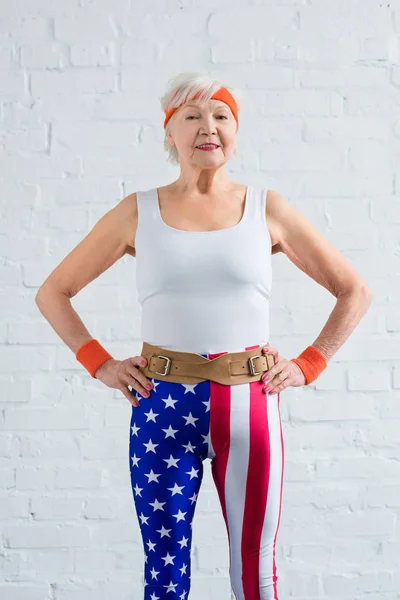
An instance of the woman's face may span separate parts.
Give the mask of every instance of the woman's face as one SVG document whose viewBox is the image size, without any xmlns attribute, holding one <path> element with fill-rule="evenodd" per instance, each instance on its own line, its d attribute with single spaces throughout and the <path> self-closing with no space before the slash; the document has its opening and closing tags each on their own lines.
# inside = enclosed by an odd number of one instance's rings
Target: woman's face
<svg viewBox="0 0 400 600">
<path fill-rule="evenodd" d="M 168 134 L 169 143 L 176 146 L 180 161 L 203 167 L 216 167 L 226 162 L 232 157 L 235 149 L 236 141 L 237 123 L 228 105 L 219 100 L 211 99 L 207 103 L 200 105 L 195 100 L 183 105 L 171 116 L 171 128 Z M 207 142 L 216 144 L 220 147 L 211 151 L 204 151 L 196 147 Z"/>
</svg>

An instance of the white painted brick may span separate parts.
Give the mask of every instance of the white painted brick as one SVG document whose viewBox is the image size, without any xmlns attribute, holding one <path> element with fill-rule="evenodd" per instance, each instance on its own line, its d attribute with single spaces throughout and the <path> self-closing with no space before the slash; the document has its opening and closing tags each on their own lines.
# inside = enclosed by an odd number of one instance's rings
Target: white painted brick
<svg viewBox="0 0 400 600">
<path fill-rule="evenodd" d="M 28 552 L 23 553 L 24 560 L 22 566 L 23 570 L 29 574 L 31 579 L 39 582 L 48 581 L 56 581 L 60 583 L 65 580 L 68 580 L 74 571 L 74 565 L 73 560 L 74 552 L 80 551 L 80 548 L 56 548 L 30 548 Z M 18 552 L 15 549 L 14 553 Z"/>
<path fill-rule="evenodd" d="M 21 457 L 26 459 L 35 458 L 39 460 L 41 456 L 50 456 L 54 459 L 75 460 L 79 460 L 80 454 L 78 443 L 79 435 L 71 435 L 71 431 L 40 432 L 36 431 L 31 432 L 27 431 L 21 431 L 18 435 L 19 448 Z"/>
<path fill-rule="evenodd" d="M 226 44 L 214 44 L 211 48 L 211 59 L 213 63 L 248 63 L 252 61 L 253 55 L 253 49 L 251 45 L 248 41 L 239 41 L 234 46 L 230 43 Z"/>
<path fill-rule="evenodd" d="M 110 21 L 106 12 L 96 14 L 92 11 L 77 11 L 76 13 L 69 16 L 64 15 L 54 18 L 54 31 L 55 39 L 61 42 L 71 44 L 78 43 L 87 38 L 88 31 L 90 31 L 90 38 L 92 42 L 98 40 L 100 42 L 113 37 L 112 27 Z"/>
<path fill-rule="evenodd" d="M 358 170 L 366 170 L 381 171 L 390 170 L 392 157 L 392 152 L 388 146 L 378 141 L 363 140 L 362 142 L 351 144 L 348 149 L 348 164 L 351 169 Z"/>
<path fill-rule="evenodd" d="M 349 594 L 363 594 L 368 595 L 373 593 L 375 594 L 384 589 L 396 591 L 392 586 L 392 574 L 389 572 L 374 572 L 375 568 L 373 572 L 365 572 L 363 569 L 362 573 L 358 572 L 352 574 L 348 573 L 344 574 L 340 573 L 326 575 L 324 579 L 324 590 L 328 595 L 333 593 L 338 594 Z"/>
<path fill-rule="evenodd" d="M 400 364 L 395 364 L 394 368 L 393 369 L 393 384 L 394 388 L 400 388 Z"/>
<path fill-rule="evenodd" d="M 384 112 L 389 113 L 389 114 L 395 110 L 396 100 L 396 93 L 390 88 L 384 87 L 382 86 L 381 88 L 371 89 L 368 94 L 362 93 L 361 90 L 353 89 L 346 93 L 346 112 L 350 115 L 378 116 Z"/>
<path fill-rule="evenodd" d="M 53 176 L 57 172 L 57 177 L 61 177 L 62 173 L 66 171 L 77 176 L 80 171 L 80 162 L 76 155 L 72 156 L 62 155 L 62 158 L 59 153 L 51 156 L 44 155 L 40 156 L 31 155 L 27 157 L 23 155 L 18 157 L 18 161 L 15 156 L 6 156 L 2 158 L 2 167 L 9 177 L 19 178 L 22 168 L 26 178 L 36 179 L 40 177 L 44 178 Z"/>
<path fill-rule="evenodd" d="M 116 552 L 107 549 L 101 550 L 97 550 L 93 548 L 88 549 L 74 549 L 74 571 L 79 574 L 82 575 L 89 572 L 103 572 L 113 573 L 117 566 L 117 556 Z M 130 564 L 135 564 L 133 560 Z M 129 556 L 131 557 L 131 552 L 129 552 Z"/>
<path fill-rule="evenodd" d="M 354 37 L 350 35 L 341 35 L 333 40 L 331 35 L 327 34 L 327 29 L 325 26 L 322 32 L 314 29 L 314 31 L 308 31 L 306 36 L 301 30 L 301 38 L 297 45 L 297 56 L 303 65 L 304 63 L 316 66 L 321 66 L 326 69 L 328 67 L 335 69 L 336 67 L 351 64 L 357 60 L 358 54 L 358 40 Z M 301 13 L 300 19 L 304 18 Z M 299 26 L 302 27 L 302 21 Z"/>
<path fill-rule="evenodd" d="M 109 50 L 106 46 L 93 43 L 86 43 L 84 44 L 76 44 L 71 47 L 71 64 L 75 66 L 95 66 L 93 67 L 102 66 L 110 66 L 112 62 Z"/>
<path fill-rule="evenodd" d="M 40 584 L 31 584 L 23 582 L 24 583 L 8 583 L 0 584 L 0 596 L 9 600 L 41 600 L 46 597 L 49 598 L 48 594 L 50 593 L 50 586 L 47 584 L 38 583 Z"/>
<path fill-rule="evenodd" d="M 399 52 L 399 43 L 397 38 L 393 37 L 387 37 L 384 36 L 380 37 L 369 37 L 361 41 L 360 48 L 359 59 L 367 61 L 386 61 L 395 62 L 398 60 Z"/>
<path fill-rule="evenodd" d="M 0 467 L 0 490 L 8 490 L 16 487 L 16 467 Z"/>
<path fill-rule="evenodd" d="M 19 182 L 8 180 L 1 183 L 1 187 L 2 193 L 7 197 L 11 195 L 14 199 L 13 203 L 7 203 L 0 207 L 2 218 L 0 222 L 1 229 L 1 233 L 9 233 L 12 224 L 17 232 L 16 224 L 18 223 L 28 228 L 30 223 L 31 212 L 24 207 L 29 207 L 34 205 L 36 196 L 39 192 L 39 186 L 29 183 L 22 184 Z M 12 217 L 12 222 L 3 221 L 3 214 L 5 219 Z M 18 121 L 18 124 L 23 124 Z"/>
<path fill-rule="evenodd" d="M 333 197 L 342 196 L 354 196 L 371 197 L 391 194 L 393 186 L 393 176 L 389 173 L 384 174 L 380 173 L 375 173 L 371 175 L 362 171 L 362 175 L 358 173 L 343 170 L 341 171 L 310 174 L 308 178 L 303 178 L 303 194 L 307 196 L 311 195 L 312 197 L 319 196 Z"/>
<path fill-rule="evenodd" d="M 299 423 L 316 421 L 319 422 L 329 421 L 336 422 L 342 422 L 347 419 L 360 421 L 374 419 L 377 413 L 378 402 L 374 400 L 373 395 L 369 394 L 355 393 L 349 394 L 342 391 L 338 392 L 334 391 L 318 392 L 311 398 L 304 399 L 302 402 L 298 401 L 290 403 L 290 409 L 291 419 Z"/>
<path fill-rule="evenodd" d="M 30 17 L 25 14 L 23 19 L 20 14 L 18 17 L 11 16 L 7 18 L 2 18 L 0 22 L 0 35 L 8 34 L 6 36 L 13 39 L 14 43 L 29 42 L 37 42 L 42 41 L 44 37 L 48 37 L 50 33 L 50 25 L 49 20 L 39 15 L 35 17 Z"/>
<path fill-rule="evenodd" d="M 47 149 L 47 132 L 46 127 L 42 124 L 32 127 L 27 131 L 23 128 L 15 128 L 9 132 L 5 132 L 3 136 L 5 146 L 6 146 L 9 153 L 18 153 L 22 151 L 29 153 L 44 153 Z"/>
<path fill-rule="evenodd" d="M 20 524 L 14 526 L 10 525 L 3 528 L 4 544 L 6 548 L 22 548 L 20 549 L 39 548 L 76 547 L 87 546 L 89 542 L 89 529 L 82 524 L 76 525 L 69 524 L 61 526 L 54 524 L 49 525 L 37 524 Z"/>
<path fill-rule="evenodd" d="M 316 468 L 315 467 L 315 461 L 311 461 L 291 459 L 290 455 L 286 451 L 285 455 L 284 474 L 284 480 L 290 482 L 294 481 L 309 482 L 314 480 Z"/>
<path fill-rule="evenodd" d="M 86 69 L 66 70 L 61 72 L 52 70 L 46 71 L 33 71 L 31 75 L 31 84 L 32 94 L 35 98 L 45 91 L 46 94 L 55 94 L 70 93 L 72 89 L 77 93 L 81 94 L 100 93 L 109 93 L 115 90 L 115 74 L 110 70 L 96 70 L 96 68 L 84 68 Z"/>
<path fill-rule="evenodd" d="M 10 48 L 2 47 L 0 50 L 0 67 L 3 69 L 11 69 L 13 61 L 13 56 L 12 49 Z"/>
<path fill-rule="evenodd" d="M 400 466 L 396 461 L 384 460 L 384 458 L 369 456 L 345 456 L 347 457 L 319 458 L 316 461 L 316 474 L 318 479 L 332 478 L 332 480 L 345 479 L 363 480 L 380 478 L 385 480 L 399 478 Z"/>
<path fill-rule="evenodd" d="M 98 181 L 82 180 L 66 180 L 62 184 L 58 181 L 47 180 L 41 185 L 40 192 L 40 205 L 44 207 L 48 207 L 54 210 L 58 206 L 65 206 L 70 209 L 76 205 L 79 209 L 85 206 L 88 210 L 93 211 L 97 209 L 99 204 L 104 204 L 103 214 L 119 201 L 121 196 L 122 199 L 120 186 L 118 180 L 104 180 L 101 187 Z M 57 99 L 56 107 L 63 107 L 62 98 Z M 57 120 L 64 121 L 62 114 L 58 113 Z M 80 106 L 79 111 L 83 110 L 83 106 Z M 72 99 L 71 97 L 72 109 L 73 107 Z M 85 120 L 82 115 L 81 119 Z"/>
<path fill-rule="evenodd" d="M 0 251 L 1 255 L 14 261 L 23 261 L 36 259 L 41 256 L 42 256 L 46 248 L 46 241 L 34 236 L 25 236 L 22 244 L 20 239 L 7 239 L 5 236 L 0 238 Z"/>
<path fill-rule="evenodd" d="M 127 575 L 125 577 L 125 581 L 117 581 L 115 573 L 112 579 L 106 579 L 106 575 L 100 576 L 92 579 L 87 575 L 80 578 L 80 585 L 79 589 L 74 581 L 66 581 L 57 586 L 57 591 L 58 599 L 63 600 L 108 600 L 112 597 L 117 596 L 119 600 L 130 600 L 140 598 L 143 594 L 142 587 L 138 582 Z"/>
<path fill-rule="evenodd" d="M 71 209 L 71 207 L 57 207 L 57 209 L 49 212 L 48 226 L 52 230 L 56 229 L 57 230 L 80 232 L 85 236 L 87 233 L 87 209 L 81 208 Z"/>
<path fill-rule="evenodd" d="M 145 4 L 114 0 L 110 6 L 88 0 L 55 3 L 51 0 L 0 2 L 1 133 L 0 260 L 0 477 L 1 552 L 0 557 L 0 597 L 9 600 L 140 600 L 143 596 L 143 547 L 130 484 L 128 461 L 130 405 L 122 393 L 92 379 L 40 313 L 34 299 L 37 288 L 96 222 L 127 194 L 175 179 L 179 169 L 167 166 L 163 147 L 163 115 L 158 101 L 168 78 L 181 70 L 207 69 L 244 91 L 237 156 L 230 162 L 231 177 L 282 192 L 352 263 L 375 293 L 371 308 L 319 378 L 309 386 L 284 390 L 280 406 L 285 448 L 283 503 L 276 552 L 279 597 L 302 599 L 394 600 L 400 586 L 398 567 L 400 377 L 398 243 L 400 172 L 398 168 L 398 113 L 400 8 L 374 0 L 337 0 L 333 3 L 296 0 L 205 0 L 200 4 L 175 0 L 147 0 Z M 139 354 L 141 309 L 135 291 L 135 259 L 125 257 L 73 299 L 73 305 L 87 327 L 118 359 Z M 316 338 L 335 304 L 335 298 L 303 273 L 283 254 L 273 256 L 274 283 L 270 309 L 271 343 L 285 358 L 296 355 Z M 228 573 L 229 557 L 227 533 L 211 472 L 210 461 L 206 461 L 193 527 L 191 600 L 233 600 Z"/>
<path fill-rule="evenodd" d="M 363 37 L 376 36 L 382 33 L 387 36 L 391 29 L 392 12 L 383 4 L 373 7 L 369 6 L 367 10 L 363 14 L 360 10 L 361 4 L 355 3 L 354 9 L 350 4 L 346 13 L 346 19 L 343 19 L 343 13 L 337 9 L 335 5 L 328 4 L 309 6 L 300 13 L 300 28 L 304 37 L 315 32 L 315 24 L 321 17 L 327 25 L 323 32 L 326 37 L 334 39 L 338 37 L 347 35 Z"/>
<path fill-rule="evenodd" d="M 225 569 L 228 570 L 229 566 L 229 549 L 227 543 L 216 543 L 212 545 L 204 543 L 203 544 L 196 546 L 196 557 L 197 567 L 201 570 L 208 570 L 212 571 L 214 569 L 216 564 Z"/>
<path fill-rule="evenodd" d="M 84 505 L 85 501 L 84 497 L 78 496 L 71 497 L 50 495 L 42 495 L 40 496 L 33 496 L 31 500 L 31 512 L 35 521 L 48 520 L 53 520 L 55 519 L 63 521 L 70 520 L 75 520 L 82 517 L 84 510 Z"/>
<path fill-rule="evenodd" d="M 347 537 L 342 538 L 332 539 L 330 546 L 330 553 L 332 564 L 339 568 L 358 566 L 361 564 L 374 566 L 379 563 L 382 542 L 379 537 L 366 538 L 362 536 L 358 537 L 352 536 L 350 545 Z"/>
<path fill-rule="evenodd" d="M 12 432 L 6 433 L 0 432 L 0 458 L 7 458 L 16 457 L 20 456 L 20 443 L 19 439 L 14 436 Z"/>
<path fill-rule="evenodd" d="M 85 408 L 73 407 L 28 408 L 24 406 L 20 406 L 16 408 L 5 408 L 5 420 L 4 429 L 11 430 L 81 430 L 85 430 L 89 428 L 88 412 Z"/>
<path fill-rule="evenodd" d="M 18 404 L 22 403 L 29 402 L 31 395 L 31 382 L 26 380 L 22 379 L 18 381 L 14 381 L 12 377 L 5 375 L 0 377 L 1 394 L 0 399 L 1 402 L 17 403 Z"/>
<path fill-rule="evenodd" d="M 3 322 L 4 323 L 0 323 L 0 343 L 6 343 L 8 338 L 8 328 L 7 324 Z M 1 382 L 1 377 L 0 380 Z"/>
<path fill-rule="evenodd" d="M 5 495 L 1 494 L 0 497 L 0 514 L 2 520 L 8 519 L 23 518 L 27 518 L 29 509 L 29 498 L 28 496 L 12 494 Z"/>
<path fill-rule="evenodd" d="M 400 485 L 394 482 L 392 485 L 372 485 L 367 487 L 365 497 L 365 504 L 370 508 L 378 508 L 383 506 L 399 508 L 400 506 Z"/>
<path fill-rule="evenodd" d="M 233 22 L 230 18 L 231 13 L 226 11 L 215 11 L 210 17 L 207 22 L 208 30 L 208 34 L 213 37 L 222 38 L 226 36 L 238 39 L 242 38 L 251 32 L 252 36 L 264 38 L 270 35 L 278 36 L 281 32 L 284 36 L 287 31 L 295 28 L 296 11 L 289 7 L 276 7 L 272 6 L 258 7 L 251 10 L 247 7 L 241 6 L 235 13 L 235 18 Z"/>
<path fill-rule="evenodd" d="M 104 412 L 104 424 L 106 429 L 110 431 L 110 436 L 112 431 L 116 434 L 121 435 L 121 430 L 110 430 L 110 428 L 120 427 L 122 426 L 127 427 L 132 413 L 132 408 L 128 401 L 124 397 L 120 404 L 115 400 L 111 406 L 106 406 Z M 127 429 L 124 429 L 123 433 L 126 433 Z M 128 431 L 128 437 L 130 434 Z"/>
<path fill-rule="evenodd" d="M 59 124 L 54 127 L 53 133 L 56 143 L 63 145 L 72 146 L 77 136 L 82 135 L 82 139 L 80 147 L 82 154 L 91 153 L 99 154 L 100 150 L 104 148 L 114 148 L 117 150 L 121 145 L 126 146 L 138 143 L 138 138 L 140 130 L 138 125 L 131 123 L 96 123 L 79 123 L 75 125 L 67 124 Z M 64 210 L 71 209 L 67 205 Z M 104 210 L 104 213 L 108 211 Z"/>
<path fill-rule="evenodd" d="M 51 373 L 45 374 L 37 373 L 32 376 L 31 381 L 32 390 L 30 402 L 35 406 L 41 406 L 39 407 L 50 406 L 60 403 L 65 406 L 76 405 L 82 407 L 82 399 L 83 395 L 87 398 L 88 389 L 85 385 L 85 381 L 91 376 L 82 366 L 82 371 L 78 374 L 69 374 Z M 101 397 L 105 392 L 106 387 L 97 385 L 96 400 L 99 401 Z"/>
<path fill-rule="evenodd" d="M 20 274 L 21 270 L 18 266 L 6 265 L 0 267 L 0 284 L 3 286 L 16 286 L 20 280 Z"/>
<path fill-rule="evenodd" d="M 15 472 L 16 489 L 21 490 L 50 490 L 54 488 L 55 478 L 55 469 L 51 466 L 46 466 L 40 465 L 29 466 L 25 463 L 22 465 L 16 467 Z"/>
<path fill-rule="evenodd" d="M 400 398 L 400 393 L 397 389 L 394 391 L 392 391 L 385 394 L 384 393 L 380 394 L 381 405 L 380 416 L 382 418 L 388 419 L 395 418 L 400 418 L 400 406 L 399 402 Z"/>
<path fill-rule="evenodd" d="M 83 512 L 84 518 L 93 520 L 100 519 L 114 519 L 118 518 L 118 497 L 114 496 L 114 497 L 108 493 L 105 497 L 90 497 L 86 499 Z"/>
<path fill-rule="evenodd" d="M 295 452 L 296 449 L 303 450 L 312 450 L 316 451 L 333 450 L 344 445 L 352 445 L 356 432 L 356 426 L 351 422 L 339 422 L 333 425 L 329 420 L 325 422 L 318 420 L 313 423 L 302 423 L 301 426 L 296 425 L 290 428 L 286 433 L 285 446 L 287 452 Z"/>
<path fill-rule="evenodd" d="M 58 468 L 54 480 L 54 488 L 67 490 L 76 488 L 81 489 L 98 489 L 101 485 L 101 478 L 102 474 L 100 468 L 92 467 L 81 467 L 77 466 L 76 468 L 72 467 L 66 467 Z"/>
<path fill-rule="evenodd" d="M 349 390 L 360 391 L 386 391 L 390 390 L 390 370 L 388 365 L 377 362 L 365 368 L 362 368 L 358 365 L 350 366 L 348 373 L 348 386 Z"/>
<path fill-rule="evenodd" d="M 265 143 L 265 150 L 259 154 L 262 168 L 270 168 L 276 170 L 284 169 L 285 165 L 289 159 L 294 169 L 303 171 L 312 170 L 337 169 L 344 165 L 344 158 L 342 152 L 331 144 L 319 144 L 307 145 L 303 143 L 292 143 L 288 144 L 271 144 L 269 149 Z"/>
<path fill-rule="evenodd" d="M 387 314 L 386 317 L 386 330 L 389 332 L 400 332 L 400 313 L 394 309 L 392 310 L 389 309 Z"/>
<path fill-rule="evenodd" d="M 21 57 L 21 66 L 27 69 L 50 69 L 65 68 L 68 63 L 67 48 L 63 45 L 48 39 L 47 43 L 34 43 L 21 45 L 20 53 Z"/>
<path fill-rule="evenodd" d="M 95 547 L 103 547 L 108 548 L 114 544 L 124 544 L 128 543 L 139 542 L 140 538 L 135 535 L 136 529 L 136 524 L 132 518 L 129 522 L 122 520 L 99 520 L 93 527 L 91 533 L 91 540 Z"/>
<path fill-rule="evenodd" d="M 15 322 L 10 323 L 9 328 L 9 343 L 15 345 L 14 347 L 17 349 L 25 344 L 39 344 L 54 345 L 59 344 L 59 338 L 53 328 L 50 328 L 47 321 L 25 322 L 24 323 L 18 322 L 15 318 Z"/>
<path fill-rule="evenodd" d="M 97 435 L 92 433 L 88 434 L 81 438 L 79 443 L 81 454 L 84 459 L 105 459 L 120 458 L 126 456 L 127 450 L 126 446 L 129 441 L 128 436 L 123 434 L 127 433 L 127 430 L 118 430 L 112 429 L 109 431 L 105 430 Z"/>
<path fill-rule="evenodd" d="M 330 116 L 338 116 L 342 114 L 343 110 L 343 102 L 341 97 L 334 92 L 328 93 L 324 91 L 316 90 L 285 90 L 274 92 L 261 92 L 252 94 L 254 102 L 259 108 L 259 114 L 263 117 L 269 118 L 286 115 L 291 116 L 301 115 Z"/>
</svg>

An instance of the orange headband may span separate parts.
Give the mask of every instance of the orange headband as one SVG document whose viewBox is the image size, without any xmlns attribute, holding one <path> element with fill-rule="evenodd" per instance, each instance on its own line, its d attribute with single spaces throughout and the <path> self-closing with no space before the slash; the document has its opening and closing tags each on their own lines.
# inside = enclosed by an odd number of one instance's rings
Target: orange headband
<svg viewBox="0 0 400 600">
<path fill-rule="evenodd" d="M 229 106 L 234 116 L 238 127 L 238 111 L 237 104 L 231 93 L 225 88 L 221 88 L 210 98 L 219 100 L 223 102 Z M 179 107 L 176 107 L 165 111 L 164 130 L 169 120 L 174 113 Z M 199 96 L 197 95 L 194 97 L 196 98 Z"/>
</svg>

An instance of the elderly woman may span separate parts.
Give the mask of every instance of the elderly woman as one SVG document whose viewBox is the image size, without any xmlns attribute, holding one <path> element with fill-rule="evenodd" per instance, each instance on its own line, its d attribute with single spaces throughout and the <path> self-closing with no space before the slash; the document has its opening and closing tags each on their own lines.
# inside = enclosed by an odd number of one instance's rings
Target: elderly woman
<svg viewBox="0 0 400 600">
<path fill-rule="evenodd" d="M 144 546 L 144 600 L 187 600 L 190 588 L 192 525 L 205 459 L 209 459 L 228 534 L 231 584 L 237 600 L 270 600 L 278 598 L 275 547 L 280 518 L 284 454 L 279 406 L 281 392 L 291 386 L 303 386 L 313 383 L 368 310 L 372 295 L 366 283 L 346 259 L 314 226 L 279 193 L 230 180 L 226 167 L 235 150 L 240 102 L 232 89 L 205 75 L 184 73 L 170 81 L 170 86 L 163 98 L 165 146 L 181 169 L 178 179 L 168 185 L 129 194 L 104 216 L 41 285 L 36 300 L 44 316 L 90 374 L 107 386 L 121 391 L 132 405 L 130 428 L 129 461 L 133 496 Z M 136 256 L 139 298 L 142 308 L 142 354 L 122 360 L 115 359 L 90 334 L 71 305 L 70 299 L 124 255 Z M 269 346 L 269 305 L 272 277 L 271 255 L 283 251 L 294 264 L 334 295 L 337 302 L 318 338 L 297 357 L 289 360 Z"/>
</svg>

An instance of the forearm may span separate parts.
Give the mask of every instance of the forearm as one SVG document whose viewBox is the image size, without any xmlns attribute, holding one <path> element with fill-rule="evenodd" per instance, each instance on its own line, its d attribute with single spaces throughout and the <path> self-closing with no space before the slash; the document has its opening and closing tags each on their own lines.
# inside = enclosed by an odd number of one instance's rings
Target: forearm
<svg viewBox="0 0 400 600">
<path fill-rule="evenodd" d="M 91 339 L 92 337 L 77 313 L 72 306 L 70 298 L 64 294 L 54 289 L 48 288 L 42 288 L 38 293 L 35 299 L 37 305 L 41 313 L 46 319 L 61 339 L 71 350 L 75 354 L 83 343 Z"/>
<path fill-rule="evenodd" d="M 326 323 L 315 341 L 311 345 L 318 349 L 328 361 L 333 356 L 349 337 L 369 308 L 372 300 L 371 293 L 364 291 L 352 291 L 338 296 L 335 306 L 330 314 Z"/>
</svg>

